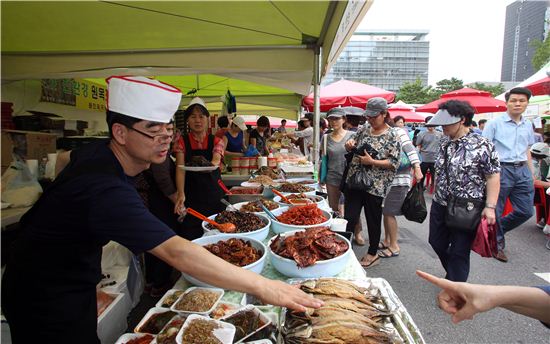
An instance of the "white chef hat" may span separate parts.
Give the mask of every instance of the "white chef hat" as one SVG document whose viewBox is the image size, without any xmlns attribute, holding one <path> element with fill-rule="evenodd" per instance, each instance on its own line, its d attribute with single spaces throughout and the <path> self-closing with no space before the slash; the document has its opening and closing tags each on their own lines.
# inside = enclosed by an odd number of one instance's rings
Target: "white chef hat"
<svg viewBox="0 0 550 344">
<path fill-rule="evenodd" d="M 108 87 L 107 96 L 107 106 L 108 110 L 132 117 L 155 122 L 166 123 L 170 122 L 175 113 L 179 107 L 182 95 L 181 91 L 175 87 L 149 78 L 137 76 L 112 76 L 106 79 Z"/>
</svg>

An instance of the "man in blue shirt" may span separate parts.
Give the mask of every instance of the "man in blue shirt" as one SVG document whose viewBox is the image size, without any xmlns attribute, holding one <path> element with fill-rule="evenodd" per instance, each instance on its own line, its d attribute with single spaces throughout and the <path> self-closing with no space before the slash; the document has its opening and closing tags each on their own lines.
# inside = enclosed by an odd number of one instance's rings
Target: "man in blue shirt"
<svg viewBox="0 0 550 344">
<path fill-rule="evenodd" d="M 267 303 L 289 307 L 305 312 L 304 306 L 319 307 L 321 303 L 298 289 L 283 282 L 270 280 L 252 272 L 233 265 L 211 254 L 203 248 L 178 236 L 165 224 L 149 212 L 135 189 L 132 178 L 149 167 L 151 163 L 161 163 L 166 159 L 172 136 L 168 124 L 181 103 L 181 92 L 175 87 L 143 77 L 112 77 L 108 79 L 107 117 L 110 139 L 89 144 L 71 152 L 68 164 L 21 221 L 21 235 L 13 245 L 2 280 L 2 310 L 9 324 L 13 343 L 67 343 L 98 344 L 97 328 L 96 287 L 100 280 L 102 246 L 113 240 L 127 247 L 136 255 L 146 251 L 161 259 L 179 270 L 209 284 L 253 294 Z"/>
<path fill-rule="evenodd" d="M 531 93 L 527 88 L 515 87 L 505 94 L 507 112 L 498 118 L 488 121 L 483 131 L 483 135 L 494 143 L 501 162 L 500 191 L 496 209 L 498 228 L 497 236 L 498 244 L 498 253 L 494 258 L 506 263 L 508 259 L 504 252 L 505 242 L 504 234 L 520 225 L 529 219 L 533 213 L 534 184 L 533 177 L 533 167 L 529 148 L 535 142 L 532 122 L 522 117 L 528 105 Z M 501 217 L 507 197 L 511 202 L 514 210 L 503 218 Z"/>
</svg>

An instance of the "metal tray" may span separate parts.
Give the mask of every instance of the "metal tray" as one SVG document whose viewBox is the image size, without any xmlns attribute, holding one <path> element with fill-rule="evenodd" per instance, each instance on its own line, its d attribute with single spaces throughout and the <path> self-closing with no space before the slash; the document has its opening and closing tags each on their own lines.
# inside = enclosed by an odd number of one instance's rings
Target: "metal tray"
<svg viewBox="0 0 550 344">
<path fill-rule="evenodd" d="M 348 279 L 347 281 L 351 282 L 360 287 L 366 288 L 371 295 L 379 295 L 384 304 L 380 306 L 392 313 L 385 325 L 385 329 L 394 335 L 396 343 L 417 344 L 426 344 L 418 328 L 412 318 L 395 293 L 388 282 L 384 279 L 380 278 L 366 278 L 364 279 Z M 280 314 L 280 324 L 277 344 L 285 344 L 281 331 L 284 326 L 287 308 L 283 308 Z M 293 278 L 286 281 L 291 284 L 296 284 L 315 279 L 303 278 Z"/>
</svg>

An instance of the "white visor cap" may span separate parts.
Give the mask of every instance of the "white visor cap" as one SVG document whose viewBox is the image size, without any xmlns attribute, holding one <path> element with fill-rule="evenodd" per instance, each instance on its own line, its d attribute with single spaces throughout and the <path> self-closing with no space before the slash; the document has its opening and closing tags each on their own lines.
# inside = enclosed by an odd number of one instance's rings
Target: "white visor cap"
<svg viewBox="0 0 550 344">
<path fill-rule="evenodd" d="M 108 110 L 139 119 L 163 123 L 169 123 L 172 119 L 180 104 L 182 94 L 180 90 L 170 85 L 149 78 L 137 76 L 113 76 L 106 79 L 108 87 L 107 96 L 107 106 Z"/>
</svg>

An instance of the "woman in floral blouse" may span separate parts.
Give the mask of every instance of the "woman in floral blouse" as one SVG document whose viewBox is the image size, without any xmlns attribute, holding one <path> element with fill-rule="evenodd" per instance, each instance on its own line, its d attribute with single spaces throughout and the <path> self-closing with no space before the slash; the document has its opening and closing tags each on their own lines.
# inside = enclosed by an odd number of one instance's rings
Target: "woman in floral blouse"
<svg viewBox="0 0 550 344">
<path fill-rule="evenodd" d="M 346 185 L 344 190 L 345 198 L 345 218 L 348 222 L 346 231 L 353 232 L 359 218 L 362 206 L 364 207 L 369 237 L 369 246 L 367 254 L 361 260 L 361 265 L 366 268 L 370 267 L 378 263 L 380 258 L 377 254 L 381 233 L 382 209 L 383 200 L 395 175 L 396 170 L 399 165 L 400 149 L 400 143 L 396 129 L 389 126 L 385 121 L 389 116 L 386 99 L 377 97 L 369 99 L 365 113 L 368 122 L 355 133 L 345 144 L 346 150 L 351 151 L 353 155 L 346 180 Z"/>
<path fill-rule="evenodd" d="M 474 112 L 469 103 L 455 100 L 451 100 L 439 105 L 439 110 L 433 118 L 427 124 L 434 126 L 442 125 L 445 136 L 441 141 L 435 164 L 436 176 L 436 189 L 430 212 L 429 243 L 437 254 L 446 272 L 446 279 L 454 281 L 465 282 L 468 278 L 470 266 L 470 248 L 476 233 L 475 230 L 468 232 L 448 228 L 445 224 L 445 214 L 448 200 L 450 196 L 485 200 L 485 207 L 482 214 L 490 225 L 495 223 L 495 209 L 500 187 L 500 165 L 494 145 L 485 138 L 469 130 Z"/>
</svg>

